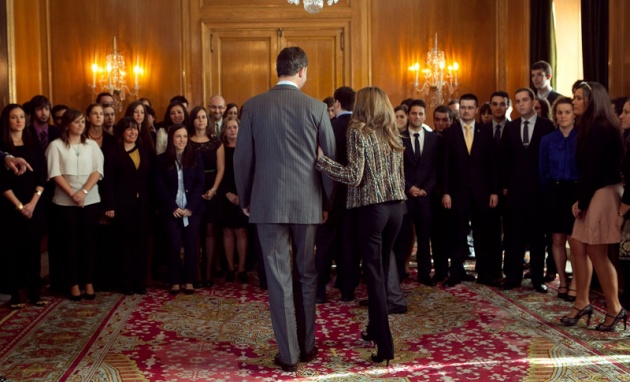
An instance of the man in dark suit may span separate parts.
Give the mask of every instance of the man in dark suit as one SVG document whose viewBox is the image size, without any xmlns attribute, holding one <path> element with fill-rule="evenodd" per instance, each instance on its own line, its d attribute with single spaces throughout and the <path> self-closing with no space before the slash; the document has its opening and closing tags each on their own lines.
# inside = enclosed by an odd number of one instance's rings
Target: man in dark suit
<svg viewBox="0 0 630 382">
<path fill-rule="evenodd" d="M 32 122 L 29 127 L 29 133 L 36 137 L 42 148 L 45 151 L 48 146 L 48 144 L 59 137 L 59 127 L 49 124 L 50 118 L 50 113 L 51 105 L 47 97 L 40 95 L 35 95 L 30 101 L 30 106 L 32 110 Z"/>
<path fill-rule="evenodd" d="M 250 223 L 256 224 L 266 270 L 272 323 L 279 353 L 273 361 L 285 371 L 296 371 L 298 358 L 305 362 L 312 360 L 318 351 L 315 345 L 315 306 L 317 283 L 317 273 L 314 257 L 314 240 L 317 227 L 323 220 L 324 193 L 322 182 L 328 196 L 332 193 L 332 181 L 320 174 L 315 168 L 319 144 L 326 156 L 335 157 L 334 136 L 325 104 L 300 92 L 307 78 L 308 61 L 305 53 L 300 47 L 289 47 L 282 50 L 277 58 L 276 68 L 280 82 L 268 92 L 255 96 L 245 103 L 234 158 L 235 178 L 239 197 L 245 213 L 250 216 Z M 290 255 L 289 242 L 291 238 L 295 250 L 293 263 Z M 293 269 L 296 275 L 295 284 L 292 279 Z"/>
<path fill-rule="evenodd" d="M 478 98 L 472 94 L 465 94 L 460 99 L 460 120 L 444 131 L 444 181 L 442 203 L 444 208 L 452 210 L 453 236 L 450 275 L 444 286 L 453 286 L 467 280 L 473 281 L 474 277 L 467 275 L 464 270 L 463 264 L 468 252 L 467 242 L 468 222 L 471 221 L 476 259 L 476 269 L 481 283 L 493 285 L 500 275 L 494 274 L 489 264 L 499 245 L 500 235 L 497 224 L 489 219 L 492 215 L 489 210 L 496 208 L 498 201 L 499 184 L 495 150 L 492 132 L 489 128 L 475 123 L 475 119 L 478 109 Z"/>
<path fill-rule="evenodd" d="M 317 228 L 316 245 L 317 251 L 316 262 L 318 273 L 317 303 L 326 303 L 326 285 L 330 277 L 330 270 L 334 258 L 337 265 L 337 279 L 336 284 L 341 289 L 341 301 L 352 301 L 354 297 L 354 291 L 359 282 L 360 270 L 360 255 L 353 250 L 352 211 L 346 208 L 347 186 L 341 183 L 335 183 L 330 208 L 326 222 Z M 342 165 L 347 166 L 346 132 L 351 119 L 354 106 L 356 92 L 350 87 L 344 86 L 334 91 L 333 107 L 334 117 L 332 121 L 332 128 L 335 136 L 337 161 Z"/>
<path fill-rule="evenodd" d="M 451 253 L 450 249 L 450 210 L 445 209 L 442 205 L 441 201 L 443 193 L 443 138 L 444 131 L 452 126 L 453 120 L 452 110 L 448 107 L 444 105 L 440 105 L 433 111 L 433 130 L 439 137 L 438 151 L 437 176 L 436 184 L 431 199 L 432 210 L 431 233 L 431 247 L 435 272 L 433 278 L 435 282 L 442 282 L 448 277 L 448 260 Z"/>
<path fill-rule="evenodd" d="M 551 65 L 545 61 L 538 61 L 532 65 L 531 74 L 532 82 L 536 89 L 537 97 L 540 99 L 546 99 L 551 107 L 556 99 L 562 95 L 554 91 L 551 86 L 552 70 Z"/>
<path fill-rule="evenodd" d="M 431 269 L 431 262 L 429 238 L 432 216 L 430 203 L 437 176 L 438 152 L 438 134 L 423 129 L 423 124 L 426 119 L 426 106 L 423 100 L 414 100 L 410 105 L 408 113 L 408 129 L 401 134 L 404 147 L 404 164 L 405 190 L 407 194 L 407 212 L 404 216 L 401 231 L 407 233 L 398 236 L 395 253 L 397 266 L 399 275 L 405 273 L 405 265 L 411 250 L 407 245 L 398 245 L 408 243 L 412 244 L 413 227 L 415 227 L 417 246 L 417 255 L 418 282 L 430 286 L 435 286 L 435 281 L 430 277 Z"/>
<path fill-rule="evenodd" d="M 523 278 L 523 260 L 526 248 L 529 243 L 532 284 L 535 290 L 546 294 L 547 288 L 543 280 L 545 240 L 543 217 L 544 202 L 542 189 L 539 179 L 539 150 L 542 137 L 553 130 L 553 125 L 548 119 L 538 118 L 533 108 L 534 92 L 528 88 L 521 88 L 515 92 L 515 106 L 521 117 L 508 123 L 505 129 L 501 144 L 503 192 L 507 201 L 506 215 L 504 223 L 505 229 L 505 251 L 504 272 L 507 276 L 502 289 L 508 290 L 520 286 Z"/>
</svg>

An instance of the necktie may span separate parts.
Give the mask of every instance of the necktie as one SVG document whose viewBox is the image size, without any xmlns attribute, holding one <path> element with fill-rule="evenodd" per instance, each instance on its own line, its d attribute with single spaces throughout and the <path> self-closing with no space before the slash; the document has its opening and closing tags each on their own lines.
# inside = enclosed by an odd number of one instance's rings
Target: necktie
<svg viewBox="0 0 630 382">
<path fill-rule="evenodd" d="M 501 126 L 499 123 L 496 127 L 495 133 L 494 134 L 494 138 L 496 142 L 496 143 L 500 143 L 501 135 Z"/>
<path fill-rule="evenodd" d="M 470 125 L 465 125 L 465 141 L 468 152 L 470 155 L 472 144 L 472 135 L 470 131 L 471 127 Z"/>
<path fill-rule="evenodd" d="M 529 144 L 529 136 L 528 125 L 528 121 L 524 121 L 523 126 L 523 134 L 522 139 L 523 141 L 523 145 L 527 147 Z"/>
<path fill-rule="evenodd" d="M 414 157 L 416 160 L 420 158 L 420 146 L 419 137 L 419 133 L 414 133 L 415 140 L 414 142 L 415 146 Z"/>
<path fill-rule="evenodd" d="M 221 132 L 220 129 L 220 125 L 217 121 L 215 124 L 215 128 L 216 136 L 219 137 Z"/>
<path fill-rule="evenodd" d="M 39 139 L 41 147 L 45 150 L 48 144 L 48 140 L 46 131 L 41 131 L 39 135 Z"/>
</svg>

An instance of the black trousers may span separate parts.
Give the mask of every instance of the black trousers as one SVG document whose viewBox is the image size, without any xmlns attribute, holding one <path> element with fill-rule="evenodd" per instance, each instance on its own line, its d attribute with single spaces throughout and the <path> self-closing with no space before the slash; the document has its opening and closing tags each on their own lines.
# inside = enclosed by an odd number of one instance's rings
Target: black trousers
<svg viewBox="0 0 630 382">
<path fill-rule="evenodd" d="M 469 230 L 468 220 L 472 226 L 476 263 L 476 270 L 480 279 L 493 280 L 500 278 L 501 274 L 501 259 L 500 216 L 497 208 L 489 208 L 490 195 L 484 200 L 476 200 L 471 193 L 468 193 L 452 197 L 453 222 L 454 230 L 453 245 L 451 259 L 450 277 L 460 281 L 465 272 L 463 265 L 468 253 L 467 235 Z"/>
<path fill-rule="evenodd" d="M 506 281 L 511 284 L 520 285 L 523 277 L 523 260 L 528 243 L 530 252 L 531 278 L 534 285 L 542 284 L 544 280 L 545 240 L 545 226 L 541 224 L 543 217 L 538 208 L 516 208 L 509 206 L 506 217 L 504 221 L 505 225 L 505 238 L 504 236 L 505 249 L 504 272 L 506 276 Z M 520 203 L 520 205 L 525 205 L 525 203 Z"/>
<path fill-rule="evenodd" d="M 430 238 L 432 215 L 430 199 L 426 197 L 418 197 L 407 201 L 407 213 L 404 215 L 401 229 L 395 247 L 395 254 L 398 274 L 401 278 L 405 270 L 405 264 L 406 256 L 412 251 L 413 243 L 412 237 L 415 229 L 417 245 L 417 252 L 416 254 L 419 280 L 427 280 L 430 276 L 432 266 L 430 248 Z"/>
<path fill-rule="evenodd" d="M 148 235 L 148 209 L 138 203 L 137 205 L 130 208 L 116 210 L 113 225 L 114 231 L 118 240 L 116 247 L 117 261 L 120 271 L 117 286 L 124 291 L 139 291 L 146 288 L 146 280 L 148 272 L 148 261 L 146 239 Z"/>
<path fill-rule="evenodd" d="M 59 206 L 59 214 L 61 221 L 61 227 L 66 227 L 67 230 L 62 234 L 65 239 L 65 249 L 67 265 L 65 273 L 67 279 L 66 286 L 90 284 L 94 282 L 96 251 L 96 246 L 95 227 L 100 209 L 98 203 L 83 207 L 73 206 Z"/>
<path fill-rule="evenodd" d="M 191 284 L 195 282 L 198 255 L 199 231 L 199 227 L 201 223 L 201 216 L 193 214 L 189 219 L 189 224 L 184 228 L 183 218 L 175 218 L 171 215 L 166 217 L 166 230 L 168 237 L 169 261 L 169 269 L 171 285 L 178 285 L 182 283 Z M 180 257 L 180 250 L 183 244 L 184 250 L 184 256 L 183 269 Z"/>
<path fill-rule="evenodd" d="M 402 224 L 403 214 L 405 210 L 404 202 L 395 201 L 360 207 L 355 210 L 358 232 L 361 232 L 362 239 L 358 243 L 363 259 L 364 272 L 367 280 L 369 304 L 368 309 L 369 320 L 367 329 L 368 333 L 375 341 L 378 347 L 378 354 L 385 358 L 393 358 L 394 354 L 393 340 L 388 322 L 387 287 L 390 259 L 394 244 Z"/>
<path fill-rule="evenodd" d="M 443 280 L 448 276 L 449 258 L 449 254 L 451 254 L 451 229 L 450 224 L 452 211 L 444 208 L 441 202 L 441 196 L 434 196 L 432 199 L 432 221 L 430 234 L 432 254 L 434 263 L 435 275 L 436 279 Z"/>
<path fill-rule="evenodd" d="M 359 282 L 360 274 L 360 259 L 353 245 L 354 240 L 352 210 L 346 210 L 344 207 L 343 211 L 339 211 L 325 223 L 318 226 L 315 240 L 315 244 L 317 249 L 315 261 L 318 273 L 318 294 L 325 294 L 326 285 L 330 278 L 332 261 L 335 260 L 337 267 L 337 280 L 336 284 L 340 288 L 342 296 L 350 297 L 354 295 L 354 291 Z"/>
</svg>

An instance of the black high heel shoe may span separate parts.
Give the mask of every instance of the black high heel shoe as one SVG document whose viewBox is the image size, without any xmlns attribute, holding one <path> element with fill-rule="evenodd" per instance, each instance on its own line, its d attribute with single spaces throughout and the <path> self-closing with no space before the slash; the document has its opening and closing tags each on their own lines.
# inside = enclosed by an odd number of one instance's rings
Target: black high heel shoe
<svg viewBox="0 0 630 382">
<path fill-rule="evenodd" d="M 581 318 L 583 316 L 587 315 L 587 326 L 591 325 L 590 324 L 591 317 L 593 313 L 593 308 L 590 303 L 580 310 L 574 306 L 571 308 L 578 311 L 575 317 L 567 317 L 569 316 L 562 317 L 560 321 L 566 326 L 575 326 Z"/>
<path fill-rule="evenodd" d="M 627 326 L 626 323 L 628 315 L 627 311 L 622 307 L 617 316 L 613 316 L 606 314 L 607 317 L 612 317 L 614 318 L 613 322 L 609 325 L 605 325 L 604 323 L 601 323 L 596 326 L 595 330 L 603 332 L 611 332 L 615 330 L 617 324 L 622 320 L 624 324 L 624 329 L 625 331 Z"/>
<path fill-rule="evenodd" d="M 373 340 L 372 336 L 366 331 L 362 331 L 361 334 L 362 341 L 363 340 L 367 342 L 372 342 Z"/>
<path fill-rule="evenodd" d="M 569 288 L 567 293 L 566 300 L 566 301 L 571 302 L 575 302 L 576 298 L 576 296 L 574 295 L 569 295 L 569 292 L 574 291 L 572 292 L 577 292 L 573 289 L 571 289 Z"/>
<path fill-rule="evenodd" d="M 567 286 L 559 286 L 557 295 L 558 299 L 561 299 L 566 300 L 568 296 L 568 290 Z M 560 292 L 560 290 L 565 290 L 565 292 Z"/>
<path fill-rule="evenodd" d="M 389 361 L 393 359 L 393 356 L 392 358 L 388 358 L 381 356 L 377 354 L 372 354 L 371 357 L 371 361 L 375 363 L 380 363 L 384 361 L 386 361 L 386 366 L 389 366 Z"/>
</svg>

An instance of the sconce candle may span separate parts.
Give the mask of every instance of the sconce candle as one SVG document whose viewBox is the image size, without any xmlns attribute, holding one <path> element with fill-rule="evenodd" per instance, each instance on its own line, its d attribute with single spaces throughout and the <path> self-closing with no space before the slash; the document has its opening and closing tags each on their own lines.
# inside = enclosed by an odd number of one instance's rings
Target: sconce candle
<svg viewBox="0 0 630 382">
<path fill-rule="evenodd" d="M 455 78 L 454 83 L 457 88 L 458 84 L 458 63 L 454 61 L 453 68 L 455 72 Z"/>
<path fill-rule="evenodd" d="M 93 79 L 92 88 L 96 88 L 96 74 L 98 70 L 98 66 L 95 62 L 93 65 L 92 63 Z"/>
</svg>

